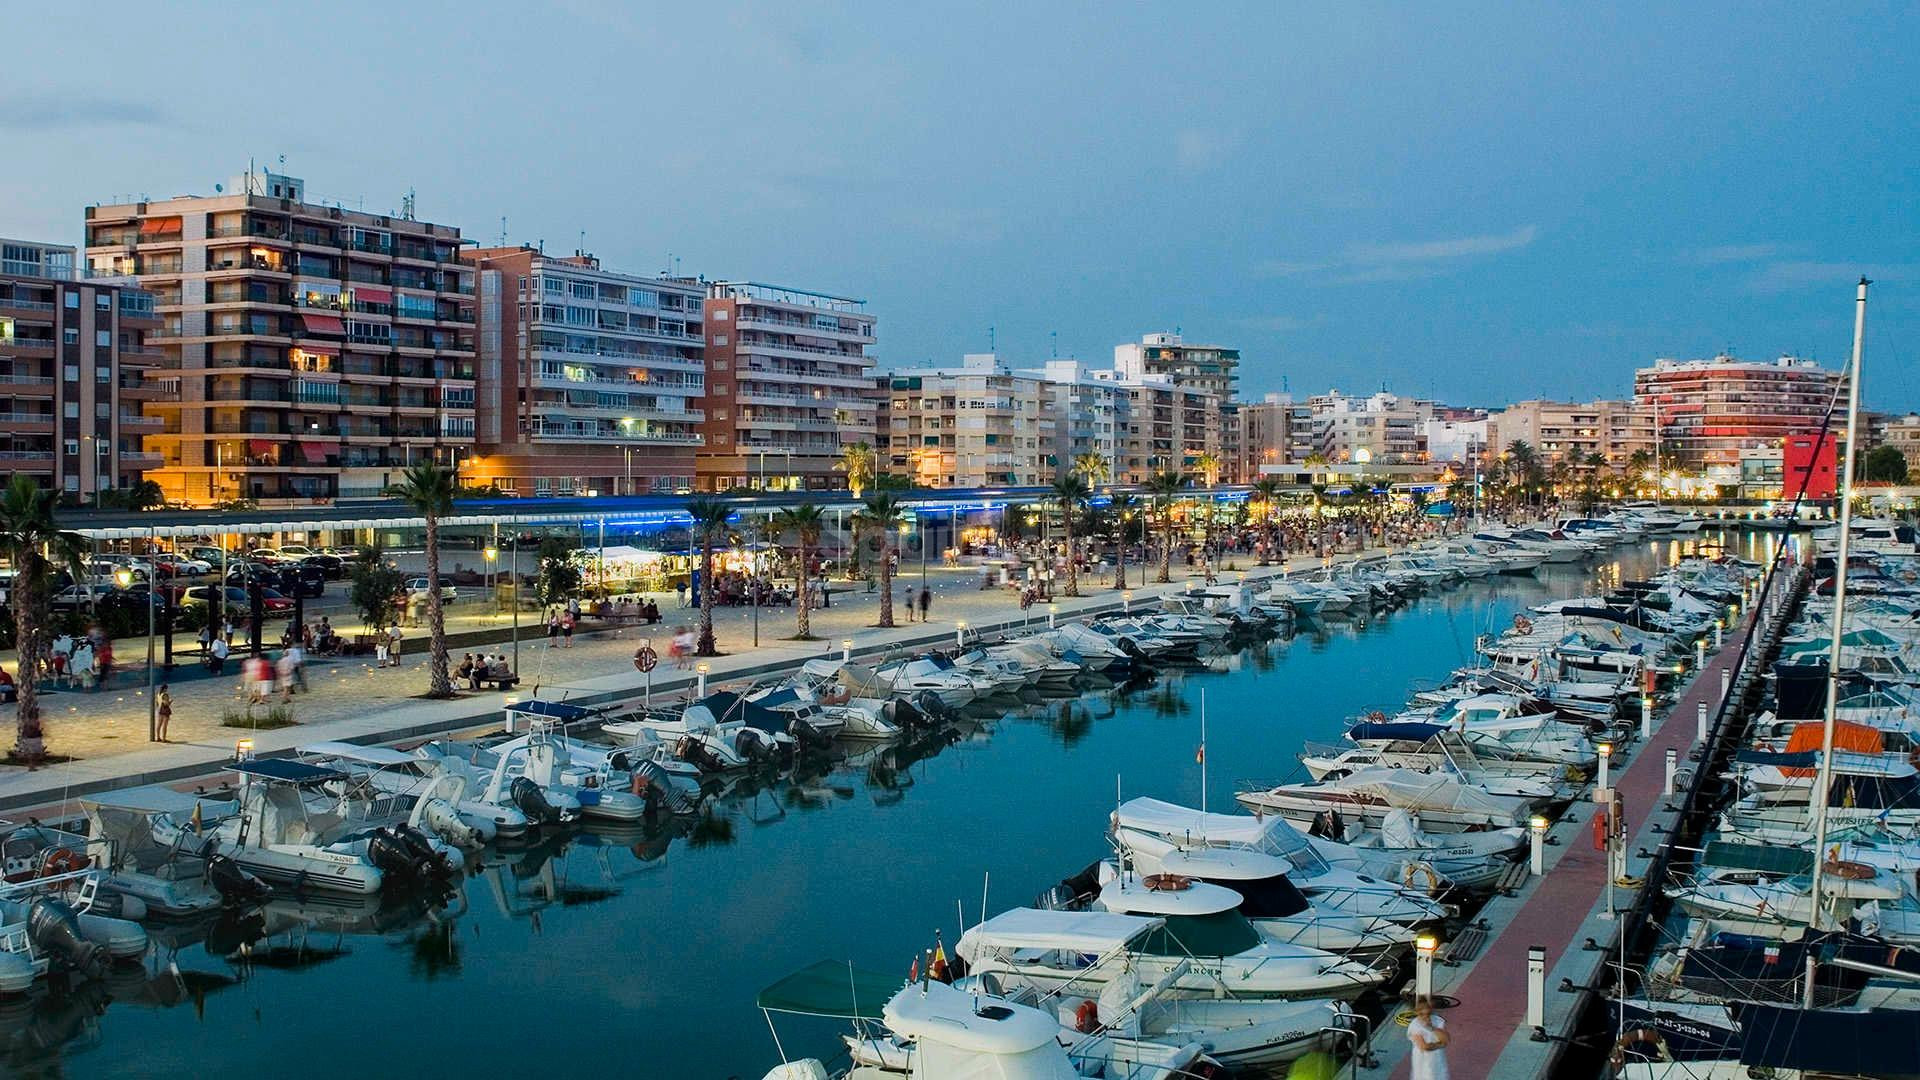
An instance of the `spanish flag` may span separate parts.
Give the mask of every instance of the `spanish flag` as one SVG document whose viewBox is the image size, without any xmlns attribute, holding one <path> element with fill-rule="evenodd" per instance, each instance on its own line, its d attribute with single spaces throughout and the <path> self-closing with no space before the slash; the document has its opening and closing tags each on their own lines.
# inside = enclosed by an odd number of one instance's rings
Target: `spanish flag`
<svg viewBox="0 0 1920 1080">
<path fill-rule="evenodd" d="M 934 980 L 950 984 L 952 980 L 947 957 L 945 953 L 943 944 L 937 943 L 930 964 L 929 974 Z"/>
<path fill-rule="evenodd" d="M 1205 746 L 1203 742 L 1197 747 L 1195 759 L 1196 764 L 1205 764 Z"/>
</svg>

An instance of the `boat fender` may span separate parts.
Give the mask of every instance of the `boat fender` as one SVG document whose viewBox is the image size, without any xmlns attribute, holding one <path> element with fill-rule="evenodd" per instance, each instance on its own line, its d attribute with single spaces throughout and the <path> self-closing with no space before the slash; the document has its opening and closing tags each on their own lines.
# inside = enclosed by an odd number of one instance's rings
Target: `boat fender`
<svg viewBox="0 0 1920 1080">
<path fill-rule="evenodd" d="M 1075 1031 L 1085 1034 L 1090 1034 L 1098 1030 L 1100 1026 L 1097 1003 L 1091 999 L 1083 999 L 1075 1009 Z"/>
</svg>

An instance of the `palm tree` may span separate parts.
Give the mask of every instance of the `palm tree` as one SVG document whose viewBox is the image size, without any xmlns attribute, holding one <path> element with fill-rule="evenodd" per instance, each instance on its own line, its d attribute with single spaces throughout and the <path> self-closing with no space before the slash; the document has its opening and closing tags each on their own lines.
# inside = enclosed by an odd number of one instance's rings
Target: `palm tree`
<svg viewBox="0 0 1920 1080">
<path fill-rule="evenodd" d="M 701 656 L 718 656 L 713 632 L 712 609 L 714 591 L 713 570 L 713 555 L 715 544 L 723 537 L 732 514 L 732 508 L 720 499 L 709 497 L 698 497 L 688 501 L 683 508 L 691 518 L 690 533 L 700 543 L 701 559 L 699 591 L 700 611 L 700 625 L 696 653 Z"/>
<path fill-rule="evenodd" d="M 1050 485 L 1052 495 L 1060 507 L 1067 557 L 1067 584 L 1063 595 L 1070 597 L 1079 597 L 1074 523 L 1075 515 L 1085 506 L 1092 491 L 1087 480 L 1077 473 L 1070 473 Z"/>
<path fill-rule="evenodd" d="M 1079 475 L 1091 486 L 1096 487 L 1111 480 L 1112 474 L 1111 465 L 1108 459 L 1097 451 L 1088 451 L 1077 455 L 1073 460 L 1071 472 Z"/>
<path fill-rule="evenodd" d="M 429 670 L 430 675 L 429 698 L 444 698 L 454 696 L 449 676 L 444 616 L 440 587 L 438 530 L 440 518 L 451 514 L 457 485 L 454 471 L 430 460 L 423 460 L 407 468 L 400 483 L 389 488 L 388 494 L 398 498 L 425 518 L 425 533 L 427 596 L 430 642 Z"/>
<path fill-rule="evenodd" d="M 57 565 L 68 570 L 76 581 L 85 580 L 85 563 L 91 552 L 88 540 L 59 526 L 55 511 L 59 493 L 40 487 L 24 474 L 16 474 L 0 496 L 0 550 L 15 570 L 11 599 L 18 664 L 15 756 L 33 766 L 44 756 L 44 741 L 37 695 L 37 679 L 43 656 L 45 612 L 50 571 Z"/>
<path fill-rule="evenodd" d="M 781 511 L 774 519 L 774 526 L 778 533 L 794 535 L 797 543 L 798 556 L 796 614 L 796 640 L 811 640 L 810 623 L 810 597 L 808 587 L 808 573 L 811 551 L 820 541 L 824 532 L 826 520 L 824 511 L 813 502 L 803 502 L 797 506 Z"/>
<path fill-rule="evenodd" d="M 1194 458 L 1192 465 L 1204 479 L 1206 486 L 1211 489 L 1217 485 L 1224 466 L 1223 460 L 1212 451 L 1203 451 Z"/>
<path fill-rule="evenodd" d="M 835 466 L 835 470 L 846 472 L 849 490 L 855 500 L 861 499 L 864 491 L 873 481 L 875 474 L 875 454 L 873 446 L 864 440 L 843 447 L 840 460 Z"/>
<path fill-rule="evenodd" d="M 1154 506 L 1161 512 L 1164 528 L 1161 564 L 1155 581 L 1163 583 L 1170 581 L 1171 554 L 1174 541 L 1174 527 L 1172 509 L 1176 498 L 1189 482 L 1187 475 L 1178 471 L 1169 470 L 1154 473 L 1145 485 L 1154 498 Z"/>
<path fill-rule="evenodd" d="M 879 628 L 894 628 L 892 589 L 893 567 L 889 557 L 897 531 L 905 520 L 905 507 L 891 489 L 898 485 L 882 483 L 877 491 L 863 501 L 863 509 L 856 514 L 856 536 L 862 531 L 871 531 L 879 536 L 880 544 L 878 553 L 880 603 Z"/>
<path fill-rule="evenodd" d="M 1252 484 L 1252 500 L 1260 505 L 1263 531 L 1267 539 L 1267 554 L 1263 554 L 1260 565 L 1269 565 L 1271 554 L 1276 551 L 1280 552 L 1281 562 L 1285 562 L 1285 554 L 1278 533 L 1276 517 L 1283 486 L 1276 477 L 1264 477 Z"/>
<path fill-rule="evenodd" d="M 1139 512 L 1140 500 L 1134 495 L 1122 493 L 1112 496 L 1109 508 L 1115 523 L 1116 545 L 1115 571 L 1113 585 L 1114 590 L 1124 590 L 1126 586 L 1126 568 L 1127 522 Z"/>
</svg>

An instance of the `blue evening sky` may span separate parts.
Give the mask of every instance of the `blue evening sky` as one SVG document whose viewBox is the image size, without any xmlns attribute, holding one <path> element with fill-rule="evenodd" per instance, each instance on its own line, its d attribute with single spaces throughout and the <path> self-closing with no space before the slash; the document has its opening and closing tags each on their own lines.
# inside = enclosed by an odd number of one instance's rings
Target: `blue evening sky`
<svg viewBox="0 0 1920 1080">
<path fill-rule="evenodd" d="M 390 211 L 414 187 L 420 214 L 490 243 L 500 234 L 566 252 L 585 242 L 610 268 L 654 272 L 673 254 L 682 272 L 763 280 L 865 297 L 879 316 L 883 364 L 947 363 L 989 344 L 1022 363 L 1057 351 L 1104 364 L 1114 344 L 1160 328 L 1244 349 L 1246 392 L 1390 389 L 1480 405 L 1539 395 L 1625 395 L 1635 366 L 1659 356 L 1810 354 L 1837 365 L 1849 345 L 1853 282 L 1864 271 L 1881 284 L 1869 319 L 1867 403 L 1883 409 L 1920 407 L 1915 341 L 1920 17 L 1900 4 L 1028 4 L 911 5 L 524 3 L 134 4 L 115 1 L 47 7 L 8 23 L 10 61 L 0 72 L 0 126 L 9 166 L 0 177 L 0 234 L 77 241 L 84 202 L 208 191 L 258 158 L 308 180 L 310 196 Z"/>
</svg>

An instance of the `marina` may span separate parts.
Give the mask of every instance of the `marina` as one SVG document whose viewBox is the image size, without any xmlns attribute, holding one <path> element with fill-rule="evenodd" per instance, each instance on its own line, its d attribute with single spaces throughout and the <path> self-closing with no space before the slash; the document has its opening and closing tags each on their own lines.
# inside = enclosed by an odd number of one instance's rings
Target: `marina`
<svg viewBox="0 0 1920 1080">
<path fill-rule="evenodd" d="M 139 964 L 112 965 L 108 978 L 15 1002 L 15 1042 L 42 1060 L 50 1037 L 64 1075 L 115 1075 L 134 1044 L 149 1067 L 245 1068 L 271 1051 L 283 1022 L 311 1030 L 399 1010 L 420 989 L 447 1003 L 445 1036 L 504 1068 L 536 1067 L 542 1051 L 458 1017 L 536 1012 L 564 999 L 588 1027 L 739 1032 L 718 1045 L 644 1035 L 574 1050 L 584 1064 L 612 1065 L 643 1052 L 665 1075 L 760 1076 L 783 1049 L 833 1060 L 844 1021 L 782 1017 L 777 1047 L 753 1015 L 761 990 L 827 959 L 904 980 L 930 956 L 986 958 L 993 934 L 1096 910 L 1117 946 L 1169 919 L 1224 911 L 1295 967 L 1272 967 L 1273 990 L 1234 998 L 1242 1015 L 1276 1024 L 1234 1066 L 1255 1075 L 1315 1049 L 1352 1051 L 1388 1019 L 1421 927 L 1453 933 L 1472 925 L 1432 898 L 1452 874 L 1477 897 L 1522 864 L 1524 827 L 1448 832 L 1444 821 L 1341 813 L 1336 839 L 1315 835 L 1317 874 L 1276 858 L 1268 878 L 1303 890 L 1311 907 L 1237 915 L 1265 871 L 1248 857 L 1214 855 L 1173 838 L 1169 820 L 1215 822 L 1223 839 L 1256 823 L 1234 804 L 1243 777 L 1292 771 L 1289 783 L 1314 785 L 1296 753 L 1360 726 L 1426 727 L 1467 734 L 1381 742 L 1359 729 L 1353 751 L 1451 754 L 1547 777 L 1592 757 L 1580 734 L 1525 735 L 1524 708 L 1486 692 L 1527 678 L 1489 665 L 1523 622 L 1565 617 L 1532 609 L 1706 561 L 1720 552 L 1717 536 L 1623 542 L 1598 558 L 1445 581 L 1378 559 L 1365 570 L 1289 576 L 1287 584 L 1343 592 L 1349 611 L 1254 625 L 1255 602 L 1218 590 L 1246 629 L 1216 636 L 1197 612 L 1172 612 L 1149 642 L 1150 611 L 1128 612 L 1139 641 L 1165 651 L 1160 662 L 1049 685 L 1037 657 L 1027 663 L 1035 682 L 1011 692 L 990 686 L 991 672 L 1044 645 L 1040 637 L 923 661 L 929 671 L 809 664 L 833 683 L 846 668 L 848 705 L 882 695 L 903 732 L 892 740 L 839 738 L 827 753 L 808 753 L 793 713 L 766 706 L 745 724 L 744 702 L 779 680 L 767 675 L 683 713 L 518 709 L 516 742 L 495 735 L 399 753 L 309 746 L 302 770 L 264 760 L 247 784 L 283 784 L 325 803 L 351 778 L 368 810 L 362 834 L 410 823 L 428 844 L 380 870 L 422 880 L 369 895 L 281 883 L 266 902 L 228 903 L 196 918 L 149 920 L 152 948 Z M 1181 1025 L 1222 1023 L 1224 1005 L 1187 1004 L 1179 990 L 1206 986 L 1208 966 L 1179 956 L 1161 974 Z M 414 809 L 399 815 L 405 764 L 433 754 L 464 762 L 457 790 L 407 789 Z M 424 1067 L 432 1056 L 401 1027 L 368 1031 L 354 1055 Z M 149 813 L 219 834 L 227 800 L 149 798 Z M 751 757 L 749 731 L 773 767 L 728 768 L 714 753 L 687 754 L 689 737 Z M 657 791 L 635 816 L 578 805 L 597 786 L 606 794 Z M 1328 832 L 1309 816 L 1296 827 L 1279 816 L 1254 831 L 1283 838 Z M 975 685 L 973 699 L 941 701 L 931 679 Z M 484 847 L 443 841 L 485 823 L 496 831 Z M 1759 554 L 1765 534 L 1727 533 L 1733 551 Z M 1484 797 L 1565 805 L 1572 793 L 1554 784 L 1552 795 Z M 1438 790 L 1397 791 L 1436 817 Z M 435 835 L 418 809 L 432 802 L 448 810 Z M 249 871 L 271 870 L 237 847 L 221 850 Z M 513 776 L 540 787 L 539 800 L 512 797 Z M 1052 896 L 1057 910 L 1017 915 L 1037 896 Z M 372 867 L 371 851 L 348 840 L 344 853 Z M 1017 970 L 1004 969 L 992 985 L 1012 994 Z M 208 1023 L 223 1031 L 212 1044 L 190 1034 Z M 1586 678 L 1558 682 L 1570 704 Z M 605 729 L 628 733 L 618 757 Z M 1038 995 L 1078 985 L 1031 983 Z"/>
</svg>

